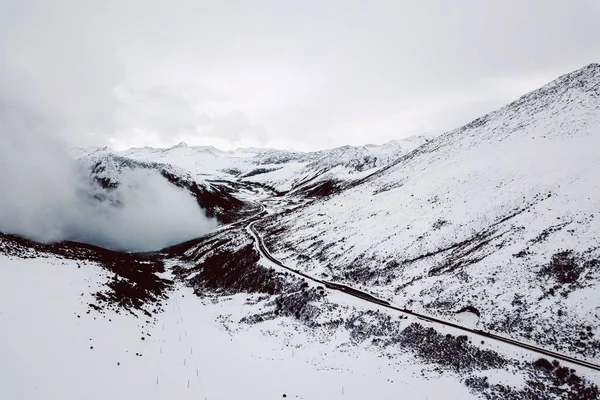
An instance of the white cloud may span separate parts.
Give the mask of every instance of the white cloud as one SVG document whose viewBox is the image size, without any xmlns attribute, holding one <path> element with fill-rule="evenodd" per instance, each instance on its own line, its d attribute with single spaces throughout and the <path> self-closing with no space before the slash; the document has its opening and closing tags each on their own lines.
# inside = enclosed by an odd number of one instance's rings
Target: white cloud
<svg viewBox="0 0 600 400">
<path fill-rule="evenodd" d="M 234 2 L 130 0 L 98 2 L 25 0 L 0 4 L 0 107 L 16 107 L 42 130 L 79 144 L 125 143 L 135 145 L 155 144 L 172 145 L 185 137 L 192 144 L 222 143 L 228 147 L 243 143 L 278 144 L 307 148 L 345 144 L 349 136 L 359 141 L 361 132 L 369 132 L 369 141 L 378 142 L 409 135 L 421 129 L 449 130 L 495 105 L 501 105 L 519 95 L 499 85 L 492 89 L 489 82 L 515 82 L 556 76 L 595 61 L 600 51 L 600 15 L 595 1 L 561 2 L 508 0 L 499 2 L 427 0 L 422 2 L 394 1 L 361 2 L 341 5 L 333 1 L 282 2 L 278 1 Z M 454 101 L 450 110 L 439 106 L 448 96 L 467 97 L 484 87 L 483 92 L 472 101 Z"/>
<path fill-rule="evenodd" d="M 217 222 L 208 218 L 189 194 L 171 184 L 155 171 L 125 171 L 120 178 L 120 185 L 114 190 L 106 191 L 90 179 L 89 171 L 83 170 L 55 139 L 33 134 L 21 120 L 3 114 L 3 133 L 0 137 L 0 185 L 2 192 L 0 199 L 0 231 L 17 234 L 40 241 L 49 242 L 68 240 L 84 242 L 118 250 L 155 250 L 199 236 L 215 228 Z"/>
</svg>

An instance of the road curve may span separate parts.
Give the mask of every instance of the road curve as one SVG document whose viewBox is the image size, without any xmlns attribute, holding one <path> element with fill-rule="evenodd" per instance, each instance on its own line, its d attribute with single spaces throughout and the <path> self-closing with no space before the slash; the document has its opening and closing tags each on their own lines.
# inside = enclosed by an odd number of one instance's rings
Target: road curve
<svg viewBox="0 0 600 400">
<path fill-rule="evenodd" d="M 336 290 L 364 301 L 397 311 L 404 314 L 413 316 L 420 319 L 458 329 L 476 335 L 502 342 L 547 356 L 551 357 L 594 370 L 600 371 L 600 365 L 549 350 L 543 348 L 502 336 L 477 329 L 473 329 L 462 326 L 455 323 L 394 306 L 387 301 L 378 298 L 370 294 L 347 285 L 321 280 L 302 272 L 289 267 L 271 255 L 259 233 L 254 229 L 254 224 L 258 221 L 254 218 L 247 226 L 262 256 L 266 258 L 280 267 L 306 279 L 323 285 L 330 290 Z"/>
</svg>

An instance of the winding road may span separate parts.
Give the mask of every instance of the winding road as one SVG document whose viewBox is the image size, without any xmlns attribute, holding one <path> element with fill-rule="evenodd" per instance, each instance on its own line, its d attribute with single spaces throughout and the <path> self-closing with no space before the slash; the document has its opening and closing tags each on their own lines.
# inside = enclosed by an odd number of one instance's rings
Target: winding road
<svg viewBox="0 0 600 400">
<path fill-rule="evenodd" d="M 370 294 L 347 285 L 332 282 L 319 279 L 285 265 L 271 254 L 265 245 L 263 239 L 254 226 L 258 222 L 256 218 L 265 213 L 263 211 L 248 223 L 247 228 L 253 238 L 262 257 L 267 259 L 278 266 L 289 271 L 294 274 L 303 278 L 322 285 L 328 289 L 339 291 L 369 303 L 373 304 L 424 320 L 433 323 L 439 324 L 467 332 L 479 336 L 498 341 L 543 355 L 564 361 L 597 371 L 600 371 L 600 365 L 549 350 L 543 348 L 502 336 L 477 329 L 473 329 L 459 325 L 455 323 L 422 314 L 406 309 L 394 306 L 387 301 L 378 298 Z"/>
</svg>

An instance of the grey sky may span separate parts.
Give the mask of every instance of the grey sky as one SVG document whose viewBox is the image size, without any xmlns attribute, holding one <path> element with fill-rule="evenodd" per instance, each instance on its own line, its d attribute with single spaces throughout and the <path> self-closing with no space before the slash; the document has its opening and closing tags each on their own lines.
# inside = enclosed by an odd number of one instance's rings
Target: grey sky
<svg viewBox="0 0 600 400">
<path fill-rule="evenodd" d="M 220 147 L 261 146 L 312 149 L 348 144 L 378 143 L 420 133 L 437 133 L 456 127 L 560 75 L 600 59 L 600 2 L 593 0 L 563 0 L 289 1 L 164 1 L 0 0 L 0 129 L 13 129 L 15 125 L 44 134 L 59 136 L 72 144 L 125 146 L 169 146 L 183 140 L 191 144 L 208 144 Z"/>
</svg>

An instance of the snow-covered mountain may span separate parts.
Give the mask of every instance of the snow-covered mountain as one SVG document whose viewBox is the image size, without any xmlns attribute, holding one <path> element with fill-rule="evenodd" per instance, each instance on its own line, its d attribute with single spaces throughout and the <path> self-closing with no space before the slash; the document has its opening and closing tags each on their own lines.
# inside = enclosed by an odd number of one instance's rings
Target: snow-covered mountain
<svg viewBox="0 0 600 400">
<path fill-rule="evenodd" d="M 149 171 L 192 196 L 207 215 L 222 222 L 206 235 L 155 252 L 125 253 L 73 242 L 41 244 L 0 232 L 0 398 L 104 399 L 108 398 L 301 399 L 469 399 L 600 399 L 600 179 L 600 65 L 594 64 L 564 76 L 502 108 L 437 138 L 417 137 L 382 145 L 350 146 L 310 153 L 262 149 L 221 150 L 181 144 L 168 149 L 138 148 L 116 153 L 108 149 L 72 149 L 80 167 L 101 190 L 95 194 L 121 206 L 110 194 L 128 183 L 126 176 L 132 171 Z"/>
<path fill-rule="evenodd" d="M 480 328 L 600 361 L 600 237 L 600 65 L 594 64 L 564 76 L 502 108 L 429 142 L 351 188 L 288 213 L 271 215 L 259 225 L 276 257 L 302 270 L 336 281 L 347 282 L 379 295 L 401 306 L 450 319 L 467 306 L 478 310 Z"/>
<path fill-rule="evenodd" d="M 271 149 L 240 149 L 232 151 L 222 151 L 212 147 L 192 146 L 182 143 L 167 149 L 148 148 L 135 148 L 117 153 L 118 155 L 136 160 L 169 164 L 185 169 L 197 177 L 213 180 L 237 180 L 262 184 L 281 193 L 311 188 L 327 182 L 332 186 L 342 186 L 347 182 L 359 179 L 379 169 L 430 140 L 431 136 L 415 136 L 399 141 L 392 141 L 381 145 L 349 146 L 314 152 L 294 152 Z"/>
</svg>

